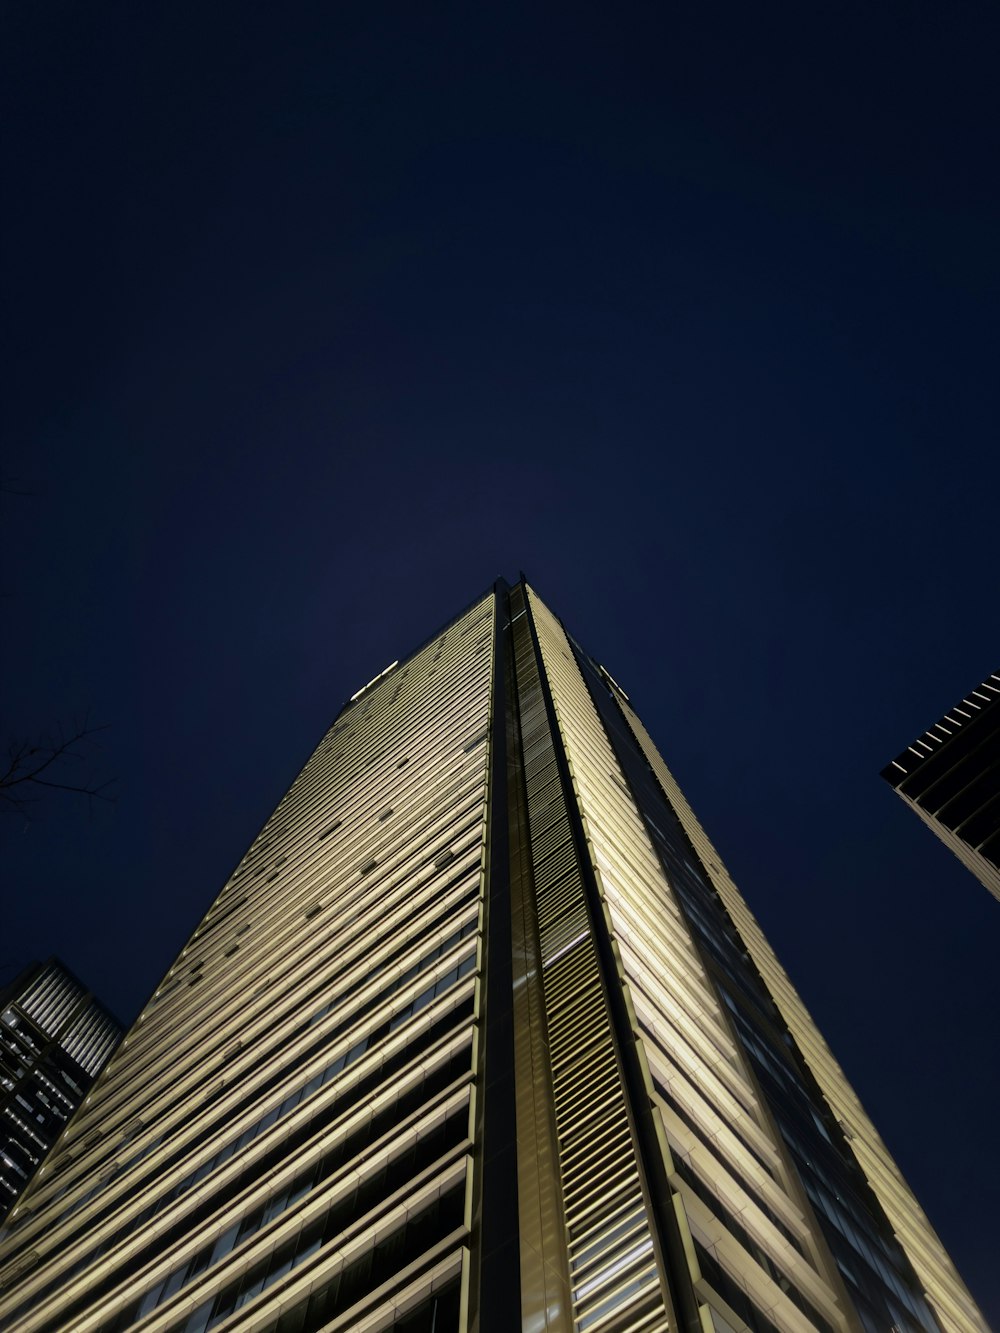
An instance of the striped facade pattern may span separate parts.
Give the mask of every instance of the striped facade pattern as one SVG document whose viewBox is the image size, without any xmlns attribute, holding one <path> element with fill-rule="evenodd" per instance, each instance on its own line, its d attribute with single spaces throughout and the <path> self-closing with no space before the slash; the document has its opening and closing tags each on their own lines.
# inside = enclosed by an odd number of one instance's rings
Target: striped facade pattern
<svg viewBox="0 0 1000 1333">
<path fill-rule="evenodd" d="M 0 1250 L 0 1327 L 24 1333 L 230 1333 L 329 1333 L 389 1329 L 417 1333 L 891 1333 L 983 1333 L 983 1320 L 622 691 L 523 582 L 500 583 L 407 660 L 385 669 L 348 702 L 180 954 L 16 1213 Z"/>
<path fill-rule="evenodd" d="M 617 981 L 628 996 L 633 1037 L 642 1056 L 647 1096 L 657 1109 L 661 1149 L 684 1230 L 690 1277 L 710 1312 L 713 1305 L 722 1325 L 741 1321 L 702 1277 L 694 1244 L 715 1254 L 777 1328 L 790 1331 L 802 1327 L 802 1311 L 738 1239 L 717 1222 L 716 1214 L 734 1210 L 776 1267 L 806 1292 L 834 1328 L 846 1327 L 833 1290 L 801 1250 L 805 1250 L 810 1227 L 789 1192 L 782 1155 L 707 976 L 686 923 L 642 825 L 561 627 L 540 604 L 537 608 L 543 657 L 553 686 L 556 706 L 619 967 Z M 674 1155 L 688 1163 L 704 1188 L 696 1192 L 677 1176 Z M 803 1244 L 797 1250 L 768 1217 L 776 1214 Z M 755 1201 L 755 1196 L 767 1204 L 768 1214 Z"/>
<path fill-rule="evenodd" d="M 563 1237 L 569 1275 L 570 1298 L 567 1304 L 574 1326 L 597 1333 L 612 1328 L 658 1331 L 669 1328 L 623 1081 L 620 1074 L 593 929 L 544 702 L 538 663 L 525 612 L 513 622 L 530 850 L 537 918 L 541 995 L 547 1033 L 550 1092 L 555 1120 Z"/>
<path fill-rule="evenodd" d="M 91 1077 L 102 1068 L 120 1038 L 120 1026 L 92 1000 L 89 992 L 57 963 L 45 964 L 18 1000 L 19 1007 L 50 1040 L 55 1041 Z"/>
<path fill-rule="evenodd" d="M 377 1328 L 461 1307 L 467 1285 L 472 1106 L 490 691 L 494 655 L 493 600 L 488 598 L 345 709 L 278 807 L 153 997 L 59 1146 L 6 1244 L 0 1279 L 0 1326 L 33 1331 L 151 1330 Z"/>
<path fill-rule="evenodd" d="M 635 713 L 622 704 L 634 732 L 713 883 L 748 952 L 829 1105 L 833 1117 L 844 1133 L 844 1145 L 856 1158 L 918 1277 L 940 1327 L 948 1333 L 989 1333 L 987 1325 L 928 1220 L 816 1026 L 700 824 Z"/>
<path fill-rule="evenodd" d="M 0 998 L 0 1221 L 4 1220 L 17 1203 L 124 1034 L 121 1027 L 87 989 L 56 959 L 31 964 L 7 986 Z"/>
</svg>

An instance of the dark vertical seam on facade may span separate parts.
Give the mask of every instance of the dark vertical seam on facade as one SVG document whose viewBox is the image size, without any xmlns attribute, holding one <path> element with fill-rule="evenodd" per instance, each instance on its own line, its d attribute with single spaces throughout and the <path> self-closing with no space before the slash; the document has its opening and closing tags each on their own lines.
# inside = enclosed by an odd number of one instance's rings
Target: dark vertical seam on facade
<svg viewBox="0 0 1000 1333">
<path fill-rule="evenodd" d="M 488 799 L 486 908 L 482 1021 L 477 1130 L 482 1153 L 481 1182 L 473 1235 L 478 1235 L 478 1259 L 471 1325 L 482 1333 L 507 1333 L 521 1326 L 516 1151 L 510 879 L 507 799 L 507 675 L 506 650 L 509 622 L 509 588 L 502 579 L 493 588 L 495 603 Z"/>
<path fill-rule="evenodd" d="M 636 1050 L 630 1022 L 593 869 L 529 599 L 525 585 L 526 617 L 538 666 L 541 691 L 586 900 L 612 1026 L 612 1035 L 626 1095 L 625 1100 L 633 1135 L 643 1191 L 647 1200 L 652 1236 L 664 1287 L 668 1318 L 673 1329 L 683 1327 L 693 1333 L 701 1333 L 702 1326 L 696 1294 L 688 1276 L 689 1269 L 669 1183 Z"/>
<path fill-rule="evenodd" d="M 537 1101 L 533 1105 L 533 1139 L 544 1135 L 550 1154 L 543 1165 L 537 1157 L 534 1168 L 541 1195 L 551 1189 L 550 1203 L 556 1210 L 561 1228 L 559 1238 L 546 1234 L 542 1222 L 542 1236 L 520 1234 L 520 1246 L 536 1246 L 547 1292 L 550 1279 L 558 1280 L 564 1305 L 556 1312 L 548 1300 L 543 1311 L 546 1329 L 573 1325 L 572 1294 L 566 1238 L 566 1216 L 559 1153 L 546 1004 L 542 976 L 538 916 L 528 788 L 524 759 L 522 690 L 532 688 L 518 673 L 518 634 L 513 622 L 527 614 L 522 585 L 510 591 L 511 616 L 507 658 L 510 671 L 508 786 L 511 834 L 518 838 L 518 878 L 511 883 L 512 928 L 516 882 L 520 932 L 514 931 L 527 954 L 522 961 L 527 974 L 523 979 L 528 1013 L 524 1030 L 517 1028 L 515 1050 L 515 1092 L 519 1099 L 522 1090 L 516 1080 L 525 1076 L 525 1065 L 529 1066 L 528 1078 L 546 1080 L 541 1125 Z M 521 1310 L 525 1320 L 538 1318 L 539 1310 L 533 1307 Z M 527 1061 L 523 1057 L 522 1044 L 529 1049 Z M 514 868 L 514 845 L 512 841 L 512 873 Z M 527 1297 L 522 1285 L 522 1304 Z M 544 1169 L 546 1179 L 543 1186 L 541 1178 Z M 519 1173 L 524 1163 L 516 1163 Z"/>
</svg>

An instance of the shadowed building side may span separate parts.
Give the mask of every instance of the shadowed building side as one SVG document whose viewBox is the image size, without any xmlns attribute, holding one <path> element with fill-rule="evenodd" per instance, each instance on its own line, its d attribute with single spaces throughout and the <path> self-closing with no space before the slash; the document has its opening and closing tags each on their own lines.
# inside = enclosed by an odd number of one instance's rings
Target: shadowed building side
<svg viewBox="0 0 1000 1333">
<path fill-rule="evenodd" d="M 880 774 L 904 801 L 996 898 L 1000 900 L 1000 675 L 995 672 L 892 761 Z"/>
<path fill-rule="evenodd" d="M 0 995 L 0 1221 L 9 1212 L 63 1130 L 122 1037 L 123 1028 L 56 958 L 30 965 Z"/>
</svg>

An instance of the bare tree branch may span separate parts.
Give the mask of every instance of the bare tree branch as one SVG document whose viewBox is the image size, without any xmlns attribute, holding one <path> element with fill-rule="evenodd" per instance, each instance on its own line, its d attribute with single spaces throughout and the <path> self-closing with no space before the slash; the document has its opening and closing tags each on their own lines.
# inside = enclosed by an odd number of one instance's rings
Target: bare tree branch
<svg viewBox="0 0 1000 1333">
<path fill-rule="evenodd" d="M 11 733 L 7 747 L 6 766 L 0 761 L 0 813 L 19 814 L 27 822 L 30 818 L 29 811 L 50 790 L 86 796 L 90 800 L 114 801 L 111 781 L 95 781 L 89 763 L 100 733 L 108 729 L 104 726 L 92 726 L 87 715 L 67 728 L 60 727 L 55 734 L 42 734 L 32 738 L 21 738 Z M 0 496 L 32 497 L 35 493 L 26 482 L 11 475 L 0 464 Z"/>
<path fill-rule="evenodd" d="M 8 747 L 6 768 L 0 775 L 0 812 L 17 813 L 28 819 L 28 808 L 41 798 L 41 789 L 59 790 L 111 802 L 115 797 L 108 792 L 113 782 L 95 783 L 85 772 L 75 778 L 70 770 L 73 766 L 87 763 L 96 744 L 95 737 L 107 730 L 107 726 L 92 726 L 86 720 L 58 733 L 55 737 L 43 736 L 33 740 L 12 739 Z"/>
</svg>

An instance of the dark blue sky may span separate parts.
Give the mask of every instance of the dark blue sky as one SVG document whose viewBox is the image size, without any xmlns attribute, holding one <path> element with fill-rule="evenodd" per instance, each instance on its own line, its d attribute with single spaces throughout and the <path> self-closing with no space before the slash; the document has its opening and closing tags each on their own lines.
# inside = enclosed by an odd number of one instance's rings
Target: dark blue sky
<svg viewBox="0 0 1000 1333">
<path fill-rule="evenodd" d="M 117 804 L 92 810 L 54 797 L 30 824 L 0 824 L 6 968 L 55 951 L 130 1020 L 346 696 L 502 574 L 524 569 L 573 634 L 610 667 L 639 709 L 987 1314 L 1000 1325 L 996 1036 L 1000 908 L 879 781 L 879 768 L 1000 663 L 997 632 L 998 202 L 997 10 L 986 4 L 491 6 L 89 4 L 37 2 L 3 18 L 3 471 L 30 495 L 0 495 L 4 723 L 27 733 L 83 712 L 109 725 L 95 769 L 117 777 Z"/>
</svg>

